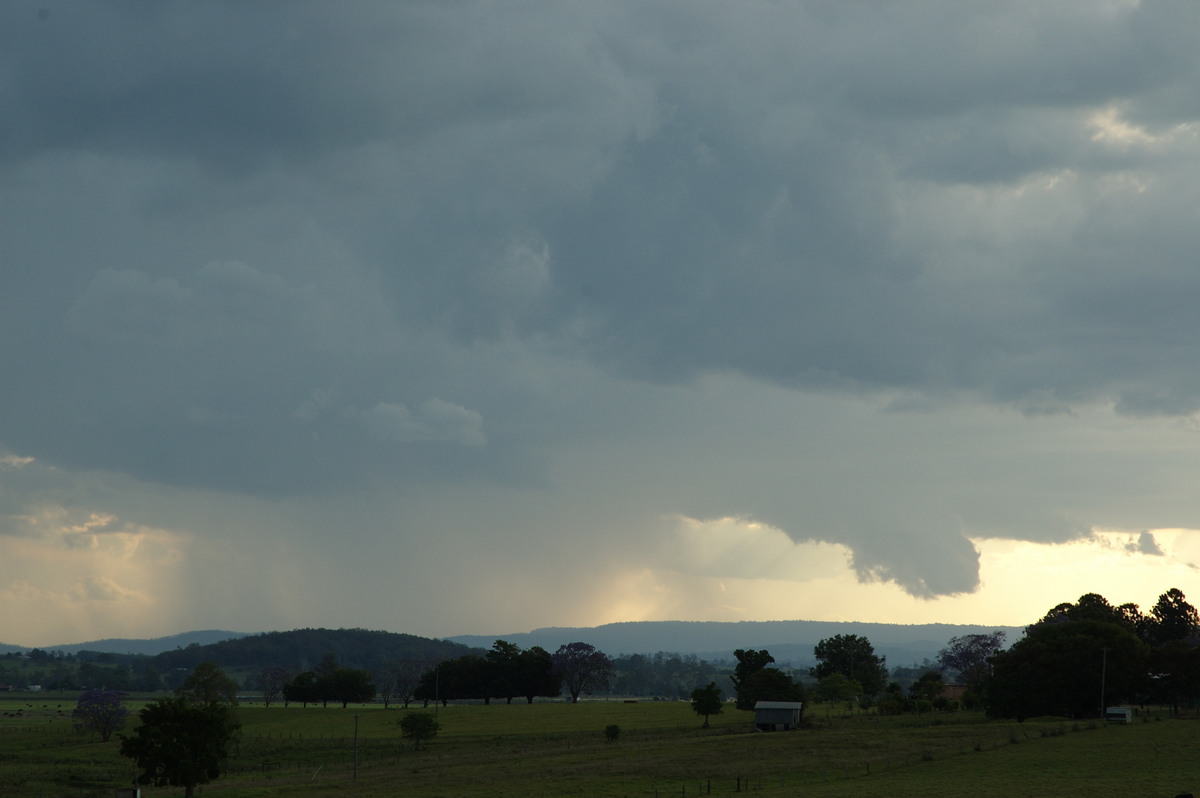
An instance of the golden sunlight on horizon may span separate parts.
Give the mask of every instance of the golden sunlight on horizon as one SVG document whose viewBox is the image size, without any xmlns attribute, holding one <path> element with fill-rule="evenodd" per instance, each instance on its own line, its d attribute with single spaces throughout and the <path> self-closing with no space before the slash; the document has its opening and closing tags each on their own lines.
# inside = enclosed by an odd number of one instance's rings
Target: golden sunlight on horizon
<svg viewBox="0 0 1200 798">
<path fill-rule="evenodd" d="M 1090 536 L 1065 543 L 1042 543 L 1001 539 L 972 539 L 980 557 L 980 587 L 974 592 L 928 599 L 915 598 L 891 582 L 860 582 L 850 564 L 852 551 L 843 545 L 820 542 L 794 542 L 781 531 L 764 524 L 731 518 L 701 521 L 681 517 L 673 538 L 662 549 L 656 566 L 625 570 L 617 575 L 607 594 L 621 596 L 580 622 L 584 625 L 643 620 L 728 621 L 804 620 L 914 624 L 938 623 L 1021 627 L 1035 622 L 1058 603 L 1074 601 L 1086 593 L 1099 593 L 1115 605 L 1133 601 L 1146 613 L 1161 593 L 1175 586 L 1189 594 L 1200 569 L 1200 530 L 1173 529 L 1133 532 L 1094 529 Z M 1200 602 L 1200 589 L 1190 599 Z"/>
</svg>

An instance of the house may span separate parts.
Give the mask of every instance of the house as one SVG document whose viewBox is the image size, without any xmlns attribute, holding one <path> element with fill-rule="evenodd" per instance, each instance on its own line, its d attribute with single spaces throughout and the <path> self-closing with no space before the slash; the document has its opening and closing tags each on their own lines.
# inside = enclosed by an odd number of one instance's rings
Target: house
<svg viewBox="0 0 1200 798">
<path fill-rule="evenodd" d="M 757 701 L 754 705 L 756 730 L 765 731 L 788 731 L 799 727 L 803 705 L 799 702 L 773 701 Z"/>
</svg>

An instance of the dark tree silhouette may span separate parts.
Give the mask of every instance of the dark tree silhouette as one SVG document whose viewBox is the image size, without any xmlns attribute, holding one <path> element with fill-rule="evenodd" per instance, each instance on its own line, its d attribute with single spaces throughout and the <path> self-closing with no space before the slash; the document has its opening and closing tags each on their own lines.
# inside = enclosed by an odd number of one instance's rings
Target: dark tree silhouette
<svg viewBox="0 0 1200 798">
<path fill-rule="evenodd" d="M 554 670 L 572 698 L 572 703 L 577 703 L 580 693 L 600 691 L 608 689 L 609 681 L 614 672 L 613 663 L 610 657 L 589 644 L 580 642 L 561 645 L 552 656 Z"/>
<path fill-rule="evenodd" d="M 122 729 L 130 712 L 122 703 L 127 694 L 121 691 L 99 690 L 89 690 L 82 693 L 72 714 L 76 730 L 99 733 L 103 742 L 107 742 L 115 731 Z"/>
<path fill-rule="evenodd" d="M 1151 642 L 1158 645 L 1179 641 L 1186 641 L 1197 636 L 1200 631 L 1200 615 L 1195 607 L 1188 603 L 1183 592 L 1176 588 L 1172 588 L 1160 596 L 1150 612 L 1151 620 Z"/>
<path fill-rule="evenodd" d="M 970 634 L 951 638 L 945 647 L 939 653 L 937 659 L 940 668 L 957 672 L 962 682 L 975 690 L 991 673 L 990 657 L 1004 648 L 1006 635 L 1002 630 L 986 634 Z"/>
<path fill-rule="evenodd" d="M 268 666 L 261 671 L 260 676 L 264 706 L 268 707 L 274 702 L 281 698 L 283 689 L 288 680 L 286 670 L 277 666 Z"/>
<path fill-rule="evenodd" d="M 723 708 L 723 703 L 721 697 L 721 691 L 714 682 L 710 682 L 706 687 L 697 688 L 691 693 L 692 709 L 704 718 L 702 728 L 710 728 L 709 716 L 720 714 Z"/>
<path fill-rule="evenodd" d="M 818 663 L 810 672 L 815 678 L 820 679 L 833 673 L 840 673 L 848 679 L 858 681 L 866 695 L 876 695 L 882 691 L 887 682 L 886 658 L 875 654 L 873 647 L 867 638 L 859 635 L 836 635 L 819 641 L 814 650 Z"/>
<path fill-rule="evenodd" d="M 1024 718 L 1046 715 L 1057 715 L 1077 718 L 1097 715 L 1101 712 L 1100 700 L 1102 685 L 1106 703 L 1129 701 L 1146 690 L 1148 648 L 1124 624 L 1090 619 L 1036 624 L 1028 628 L 1025 636 L 1006 651 L 992 657 L 993 673 L 984 683 L 987 711 L 994 717 Z"/>
<path fill-rule="evenodd" d="M 239 727 L 234 708 L 214 701 L 202 706 L 183 697 L 159 699 L 139 711 L 140 724 L 131 736 L 123 736 L 120 751 L 122 755 L 135 761 L 139 771 L 138 783 L 184 788 L 186 798 L 193 798 L 196 787 L 219 777 L 222 767 L 228 756 L 228 748 Z"/>
<path fill-rule="evenodd" d="M 762 668 L 747 677 L 738 692 L 736 707 L 740 710 L 753 710 L 757 701 L 787 701 L 804 702 L 804 689 L 786 673 L 776 668 Z"/>
<path fill-rule="evenodd" d="M 236 697 L 239 685 L 212 662 L 204 662 L 196 666 L 192 673 L 176 691 L 176 695 L 201 704 L 206 704 L 214 702 L 229 704 L 237 704 Z"/>
</svg>

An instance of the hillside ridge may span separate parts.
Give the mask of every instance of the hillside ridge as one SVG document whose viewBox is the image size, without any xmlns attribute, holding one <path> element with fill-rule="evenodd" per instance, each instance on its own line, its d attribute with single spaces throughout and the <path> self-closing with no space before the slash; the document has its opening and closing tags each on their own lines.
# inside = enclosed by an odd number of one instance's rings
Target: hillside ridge
<svg viewBox="0 0 1200 798">
<path fill-rule="evenodd" d="M 499 638 L 524 648 L 539 646 L 552 651 L 565 643 L 585 641 L 612 655 L 667 652 L 713 660 L 730 660 L 736 648 L 767 648 L 779 661 L 802 665 L 813 661 L 813 648 L 820 639 L 839 634 L 854 634 L 866 637 L 891 666 L 915 664 L 934 658 L 952 637 L 1004 631 L 1010 644 L 1022 636 L 1024 627 L 965 624 L 888 624 L 884 623 L 787 620 L 781 621 L 634 621 L 610 623 L 592 627 L 540 627 L 527 632 L 459 635 L 427 639 L 395 632 L 348 629 L 333 630 L 315 629 L 251 633 L 216 630 L 199 630 L 150 639 L 110 638 L 79 643 L 40 647 L 42 651 L 74 654 L 83 651 L 156 656 L 176 660 L 186 652 L 188 661 L 202 655 L 221 661 L 241 647 L 272 642 L 275 656 L 293 658 L 299 653 L 289 644 L 304 632 L 331 636 L 316 645 L 346 657 L 345 642 L 332 639 L 359 636 L 359 644 L 372 637 L 371 647 L 387 638 L 387 647 L 433 655 L 424 642 L 448 644 L 448 650 L 487 649 Z M 0 653 L 28 651 L 26 647 L 0 644 Z"/>
<path fill-rule="evenodd" d="M 666 652 L 695 655 L 705 660 L 732 659 L 732 652 L 739 648 L 769 649 L 778 661 L 801 665 L 814 661 L 813 648 L 821 639 L 840 634 L 852 634 L 868 637 L 877 653 L 886 657 L 890 666 L 918 664 L 937 655 L 952 637 L 1003 631 L 1011 644 L 1024 633 L 1024 627 L 965 624 L 888 624 L 882 623 L 790 620 L 786 621 L 661 621 L 617 622 L 594 627 L 543 627 L 528 632 L 494 635 L 455 635 L 444 639 L 474 647 L 487 648 L 498 638 L 525 648 L 537 645 L 552 651 L 562 644 L 577 641 L 587 642 L 612 655 Z"/>
</svg>

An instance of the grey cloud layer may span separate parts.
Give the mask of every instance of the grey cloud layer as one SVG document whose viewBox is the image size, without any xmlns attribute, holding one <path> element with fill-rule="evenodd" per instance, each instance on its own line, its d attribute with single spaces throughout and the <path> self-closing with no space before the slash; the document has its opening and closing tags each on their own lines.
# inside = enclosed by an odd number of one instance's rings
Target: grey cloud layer
<svg viewBox="0 0 1200 798">
<path fill-rule="evenodd" d="M 657 413 L 618 404 L 648 394 L 610 386 L 593 369 L 630 384 L 686 385 L 706 374 L 733 372 L 778 385 L 838 392 L 903 394 L 913 407 L 957 398 L 1002 404 L 1036 417 L 1108 402 L 1131 416 L 1189 414 L 1200 408 L 1197 242 L 1198 20 L 1187 2 L 1085 2 L 967 7 L 959 3 L 646 4 L 70 4 L 0 8 L 0 256 L 2 260 L 0 446 L 54 464 L 126 472 L 151 481 L 274 495 L 353 487 L 382 472 L 405 481 L 545 484 L 556 441 L 599 438 Z M 921 596 L 971 590 L 978 556 L 947 517 L 1011 531 L 1017 511 L 985 497 L 902 518 L 840 518 L 832 507 L 759 495 L 749 479 L 728 500 L 789 530 L 853 541 L 859 574 L 897 580 Z M 920 565 L 929 550 L 950 558 L 941 572 Z M 1078 534 L 1049 528 L 1040 507 L 1040 537 Z"/>
</svg>

